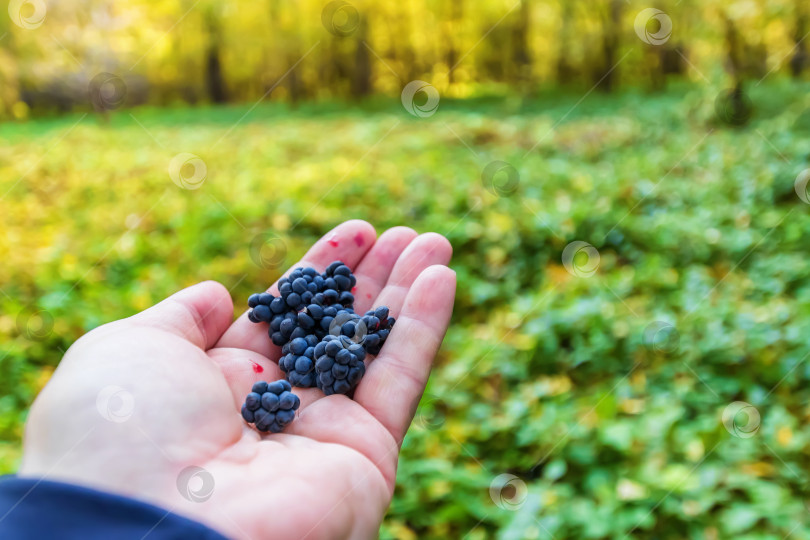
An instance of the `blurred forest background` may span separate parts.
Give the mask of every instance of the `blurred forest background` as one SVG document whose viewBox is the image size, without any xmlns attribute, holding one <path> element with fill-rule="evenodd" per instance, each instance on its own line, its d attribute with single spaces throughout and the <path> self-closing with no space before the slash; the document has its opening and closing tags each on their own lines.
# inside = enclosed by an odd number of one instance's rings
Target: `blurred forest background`
<svg viewBox="0 0 810 540">
<path fill-rule="evenodd" d="M 13 472 L 19 463 L 26 410 L 72 342 L 97 325 L 129 315 L 196 281 L 213 278 L 227 285 L 237 305 L 273 281 L 319 236 L 346 218 L 365 218 L 381 230 L 401 224 L 445 234 L 454 246 L 459 285 L 454 320 L 403 451 L 395 499 L 381 531 L 382 538 L 646 538 L 810 539 L 810 348 L 810 238 L 810 57 L 810 3 L 800 0 L 666 0 L 368 1 L 11 1 L 0 25 L 0 472 Z"/>
<path fill-rule="evenodd" d="M 810 65 L 806 35 L 810 28 L 810 5 L 804 0 L 758 0 L 736 1 L 659 0 L 648 6 L 623 0 L 540 1 L 534 0 L 474 2 L 467 0 L 388 2 L 258 1 L 254 2 L 82 0 L 78 2 L 11 1 L 23 28 L 10 18 L 0 21 L 0 111 L 8 117 L 23 118 L 31 111 L 64 111 L 87 106 L 90 81 L 101 72 L 111 73 L 126 82 L 128 106 L 146 103 L 161 105 L 239 102 L 254 101 L 272 89 L 267 99 L 291 102 L 336 98 L 360 99 L 373 94 L 398 95 L 405 83 L 418 78 L 429 82 L 447 97 L 468 97 L 485 92 L 509 92 L 530 97 L 549 85 L 596 85 L 605 92 L 616 89 L 620 82 L 661 90 L 670 75 L 717 80 L 727 74 L 736 79 L 761 78 L 777 69 L 799 77 Z M 672 26 L 644 48 L 632 30 L 641 8 L 663 11 Z M 661 21 L 652 17 L 645 30 L 654 35 L 661 31 Z M 45 29 L 31 28 L 47 22 Z"/>
</svg>

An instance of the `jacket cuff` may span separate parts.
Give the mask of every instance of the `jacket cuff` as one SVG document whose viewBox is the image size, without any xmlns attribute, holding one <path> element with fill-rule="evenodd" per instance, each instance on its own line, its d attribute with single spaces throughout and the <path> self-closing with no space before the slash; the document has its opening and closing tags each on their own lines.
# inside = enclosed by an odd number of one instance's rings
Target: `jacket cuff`
<svg viewBox="0 0 810 540">
<path fill-rule="evenodd" d="M 3 475 L 0 479 L 0 538 L 29 539 L 53 538 L 100 539 L 141 539 L 145 537 L 151 540 L 194 538 L 209 540 L 226 540 L 221 534 L 202 524 L 153 505 L 123 496 L 76 485 L 42 479 Z"/>
</svg>

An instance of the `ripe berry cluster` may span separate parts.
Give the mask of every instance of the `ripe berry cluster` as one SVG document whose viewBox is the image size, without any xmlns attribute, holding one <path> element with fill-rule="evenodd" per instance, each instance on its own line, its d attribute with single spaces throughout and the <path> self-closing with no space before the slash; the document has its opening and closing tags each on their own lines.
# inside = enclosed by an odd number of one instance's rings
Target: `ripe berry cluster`
<svg viewBox="0 0 810 540">
<path fill-rule="evenodd" d="M 355 388 L 365 373 L 365 359 L 367 354 L 375 355 L 379 353 L 395 322 L 387 307 L 381 306 L 360 316 L 353 311 L 354 297 L 351 291 L 356 284 L 356 279 L 349 267 L 339 261 L 334 261 L 320 274 L 313 268 L 297 268 L 278 282 L 279 297 L 266 292 L 251 295 L 248 300 L 249 309 L 248 318 L 253 323 L 269 323 L 268 334 L 272 342 L 283 349 L 278 365 L 288 378 L 283 384 L 301 387 L 317 387 L 327 394 L 347 394 Z M 252 422 L 243 411 L 252 412 L 246 401 L 242 414 L 248 422 Z"/>
<path fill-rule="evenodd" d="M 291 392 L 291 385 L 286 379 L 268 383 L 262 380 L 254 384 L 241 409 L 242 416 L 248 423 L 255 423 L 256 428 L 261 431 L 269 431 L 275 433 L 281 432 L 295 417 L 295 412 L 300 404 L 299 398 Z"/>
<path fill-rule="evenodd" d="M 248 317 L 253 323 L 266 322 L 270 323 L 269 335 L 275 345 L 282 346 L 294 339 L 314 333 L 319 340 L 326 335 L 333 320 L 340 311 L 347 309 L 353 314 L 354 297 L 350 291 L 356 285 L 356 279 L 348 267 L 338 260 L 329 265 L 323 274 L 318 274 L 314 268 L 296 268 L 290 275 L 279 280 L 279 297 L 266 293 L 259 293 L 251 295 L 248 300 L 249 308 Z"/>
<path fill-rule="evenodd" d="M 362 345 L 354 342 L 350 337 L 343 335 L 338 336 L 328 335 L 315 347 L 315 353 L 317 360 L 315 367 L 317 385 L 327 395 L 338 393 L 345 394 L 355 387 L 366 371 L 364 361 L 366 353 Z"/>
</svg>

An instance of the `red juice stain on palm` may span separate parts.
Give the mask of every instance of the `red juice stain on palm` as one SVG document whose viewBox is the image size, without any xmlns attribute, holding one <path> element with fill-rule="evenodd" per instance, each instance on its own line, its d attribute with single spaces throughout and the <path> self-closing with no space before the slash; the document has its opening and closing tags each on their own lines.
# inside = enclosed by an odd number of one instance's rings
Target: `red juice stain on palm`
<svg viewBox="0 0 810 540">
<path fill-rule="evenodd" d="M 361 233 L 359 231 L 354 237 L 354 241 L 358 247 L 362 247 L 364 244 L 364 239 Z"/>
<path fill-rule="evenodd" d="M 262 373 L 263 371 L 263 367 L 257 363 L 256 362 L 252 362 L 252 366 L 254 373 Z"/>
<path fill-rule="evenodd" d="M 372 297 L 373 296 L 369 293 L 366 294 L 366 295 L 368 299 L 371 299 Z"/>
<path fill-rule="evenodd" d="M 354 288 L 353 286 L 351 290 L 352 294 L 356 294 L 357 289 L 356 285 Z"/>
</svg>

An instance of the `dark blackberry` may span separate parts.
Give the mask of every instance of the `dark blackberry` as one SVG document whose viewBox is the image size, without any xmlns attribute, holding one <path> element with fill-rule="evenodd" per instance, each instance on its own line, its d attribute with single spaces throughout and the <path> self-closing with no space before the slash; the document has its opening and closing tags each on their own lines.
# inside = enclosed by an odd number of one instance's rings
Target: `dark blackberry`
<svg viewBox="0 0 810 540">
<path fill-rule="evenodd" d="M 338 309 L 333 307 L 329 311 L 328 315 L 323 318 L 321 322 L 321 327 L 326 333 L 335 336 L 345 336 L 354 339 L 357 343 L 365 334 L 365 327 L 362 325 L 360 317 L 356 314 L 352 308 L 340 308 Z"/>
<path fill-rule="evenodd" d="M 254 384 L 252 390 L 247 396 L 245 402 L 242 406 L 241 411 L 243 419 L 249 423 L 253 423 L 258 430 L 264 432 L 269 431 L 275 433 L 281 432 L 288 424 L 294 420 L 295 412 L 300 406 L 300 398 L 291 392 L 291 385 L 286 379 L 268 383 L 262 380 Z"/>
<path fill-rule="evenodd" d="M 355 299 L 352 293 L 348 291 L 340 292 L 338 303 L 347 308 L 353 308 L 354 301 Z"/>
<path fill-rule="evenodd" d="M 340 261 L 336 261 L 328 265 L 322 276 L 327 289 L 331 289 L 341 293 L 350 291 L 356 284 L 356 279 L 349 267 Z M 350 305 L 340 301 L 345 306 Z M 353 303 L 353 298 L 350 303 Z"/>
<path fill-rule="evenodd" d="M 373 315 L 377 317 L 378 319 L 383 320 L 387 319 L 389 314 L 389 310 L 387 306 L 381 306 L 372 311 Z"/>
<path fill-rule="evenodd" d="M 356 343 L 346 336 L 336 336 L 329 334 L 314 348 L 314 354 L 317 359 L 315 363 L 316 383 L 325 395 L 338 394 L 346 394 L 355 388 L 365 373 L 364 361 L 366 353 L 362 345 Z"/>
<path fill-rule="evenodd" d="M 281 306 L 282 300 L 269 293 L 257 293 L 250 296 L 248 300 L 248 305 L 252 308 L 248 312 L 248 319 L 255 323 L 262 322 L 272 322 L 272 319 L 287 310 Z"/>
<path fill-rule="evenodd" d="M 279 280 L 278 285 L 280 296 L 285 304 L 291 309 L 298 312 L 314 301 L 322 305 L 326 303 L 324 293 L 327 287 L 324 277 L 312 268 L 296 268 L 287 276 Z"/>
<path fill-rule="evenodd" d="M 273 315 L 270 320 L 270 326 L 268 330 L 268 334 L 274 344 L 278 346 L 282 346 L 295 337 L 293 335 L 298 327 L 296 315 L 292 312 L 284 312 L 286 313 Z"/>
<path fill-rule="evenodd" d="M 254 318 L 259 321 L 265 322 L 269 322 L 272 316 L 269 306 L 262 304 L 258 304 L 253 310 Z"/>
<path fill-rule="evenodd" d="M 294 386 L 307 388 L 316 386 L 314 368 L 314 354 L 315 348 L 319 341 L 315 335 L 310 334 L 305 337 L 299 337 L 294 339 L 282 347 L 282 356 L 279 361 L 279 366 L 286 375 L 290 383 Z"/>
<path fill-rule="evenodd" d="M 389 312 L 387 306 L 382 306 L 367 312 L 362 318 L 367 333 L 361 342 L 369 354 L 378 355 L 387 338 L 395 322 L 394 318 L 388 316 Z"/>
<path fill-rule="evenodd" d="M 272 315 L 272 312 L 269 306 L 274 297 L 268 293 L 257 293 L 250 296 L 248 300 L 248 304 L 251 309 L 248 312 L 248 317 L 250 321 L 256 323 L 261 322 L 269 322 Z"/>
</svg>

